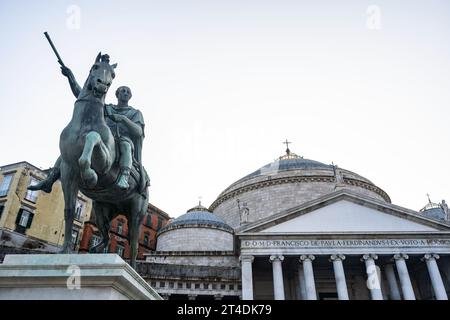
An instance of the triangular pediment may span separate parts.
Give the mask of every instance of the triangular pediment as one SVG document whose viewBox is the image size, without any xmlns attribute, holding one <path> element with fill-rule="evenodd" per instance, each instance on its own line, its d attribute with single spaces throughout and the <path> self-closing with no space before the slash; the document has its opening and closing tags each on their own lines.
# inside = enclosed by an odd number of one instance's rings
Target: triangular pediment
<svg viewBox="0 0 450 320">
<path fill-rule="evenodd" d="M 270 218 L 247 226 L 237 232 L 242 233 L 253 233 L 253 232 L 274 234 L 311 233 L 392 233 L 403 232 L 408 233 L 446 231 L 450 231 L 450 227 L 442 223 L 421 216 L 416 212 L 387 203 L 346 192 L 338 192 L 323 198 L 285 212 L 277 214 Z"/>
</svg>

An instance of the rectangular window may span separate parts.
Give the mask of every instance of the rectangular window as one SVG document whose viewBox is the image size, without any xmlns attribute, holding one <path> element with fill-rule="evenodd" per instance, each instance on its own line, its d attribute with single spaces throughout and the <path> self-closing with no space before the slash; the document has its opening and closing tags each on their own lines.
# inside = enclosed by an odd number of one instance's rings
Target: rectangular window
<svg viewBox="0 0 450 320">
<path fill-rule="evenodd" d="M 183 288 L 183 284 L 181 283 L 177 283 L 177 287 L 178 289 L 182 289 Z"/>
<path fill-rule="evenodd" d="M 149 235 L 150 234 L 146 233 L 144 235 L 144 245 L 148 246 L 149 244 Z"/>
<path fill-rule="evenodd" d="M 159 230 L 162 226 L 162 220 L 159 216 L 157 219 L 157 224 L 156 231 L 160 231 Z"/>
<path fill-rule="evenodd" d="M 34 203 L 36 203 L 37 198 L 38 194 L 38 191 L 35 191 L 27 190 L 25 197 L 25 199 Z M 36 178 L 32 177 L 30 179 L 29 185 L 34 185 L 38 183 L 39 182 Z"/>
<path fill-rule="evenodd" d="M 116 253 L 121 257 L 123 257 L 124 251 L 124 246 L 120 245 L 117 245 Z"/>
<path fill-rule="evenodd" d="M 99 244 L 100 242 L 100 237 L 95 235 L 93 235 L 90 240 L 90 248 L 92 248 Z"/>
<path fill-rule="evenodd" d="M 75 219 L 79 221 L 81 221 L 83 220 L 83 216 L 84 202 L 80 200 L 77 200 L 75 210 Z"/>
<path fill-rule="evenodd" d="M 160 282 L 160 287 L 163 288 L 165 287 L 165 282 Z"/>
<path fill-rule="evenodd" d="M 4 175 L 2 181 L 0 185 L 0 196 L 6 196 L 9 190 L 14 174 L 6 174 L 8 175 Z"/>
<path fill-rule="evenodd" d="M 24 209 L 20 209 L 16 217 L 15 223 L 16 225 L 15 231 L 20 233 L 25 234 L 26 230 L 26 229 L 30 228 L 33 220 L 34 214 Z"/>
<path fill-rule="evenodd" d="M 25 228 L 27 228 L 28 223 L 30 216 L 30 212 L 26 211 L 27 210 L 22 210 L 21 216 L 18 224 L 21 226 Z"/>
<path fill-rule="evenodd" d="M 4 210 L 4 205 L 2 204 L 0 204 L 0 220 L 2 215 L 2 214 Z"/>
<path fill-rule="evenodd" d="M 72 241 L 74 251 L 77 245 L 78 238 L 79 232 L 78 230 L 72 230 Z"/>
<path fill-rule="evenodd" d="M 151 215 L 149 215 L 151 214 L 147 215 L 146 222 L 146 226 L 151 227 L 152 222 L 151 221 Z"/>
<path fill-rule="evenodd" d="M 169 288 L 174 288 L 174 283 L 173 282 L 169 282 Z"/>
</svg>

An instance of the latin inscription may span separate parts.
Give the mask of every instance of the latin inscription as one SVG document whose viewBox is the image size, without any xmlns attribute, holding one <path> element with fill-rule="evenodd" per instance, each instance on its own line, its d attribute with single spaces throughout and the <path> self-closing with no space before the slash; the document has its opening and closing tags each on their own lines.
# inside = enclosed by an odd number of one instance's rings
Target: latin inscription
<svg viewBox="0 0 450 320">
<path fill-rule="evenodd" d="M 242 247 L 245 248 L 313 248 L 322 247 L 326 248 L 333 247 L 380 247 L 419 247 L 442 246 L 450 246 L 450 239 L 359 239 L 350 239 L 348 240 L 246 240 L 242 241 Z"/>
</svg>

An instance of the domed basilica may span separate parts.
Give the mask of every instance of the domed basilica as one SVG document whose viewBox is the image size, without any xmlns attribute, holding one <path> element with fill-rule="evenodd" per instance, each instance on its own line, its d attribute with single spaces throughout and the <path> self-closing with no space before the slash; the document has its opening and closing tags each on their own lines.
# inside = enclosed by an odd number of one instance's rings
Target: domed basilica
<svg viewBox="0 0 450 320">
<path fill-rule="evenodd" d="M 450 234 L 449 213 L 447 203 L 430 203 L 418 212 L 392 204 L 388 194 L 368 179 L 346 169 L 304 158 L 293 153 L 287 148 L 286 153 L 274 161 L 238 180 L 225 189 L 207 209 L 200 204 L 173 220 L 159 231 L 156 251 L 146 255 L 146 261 L 139 265 L 139 272 L 165 299 L 276 299 L 307 300 L 326 299 L 355 300 L 447 299 L 450 289 Z"/>
</svg>

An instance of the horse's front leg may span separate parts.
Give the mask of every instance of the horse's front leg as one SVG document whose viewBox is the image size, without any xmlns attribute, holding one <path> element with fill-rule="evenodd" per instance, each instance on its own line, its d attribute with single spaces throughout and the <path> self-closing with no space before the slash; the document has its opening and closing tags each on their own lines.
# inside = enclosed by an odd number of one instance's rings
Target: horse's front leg
<svg viewBox="0 0 450 320">
<path fill-rule="evenodd" d="M 92 131 L 87 134 L 85 139 L 85 143 L 82 154 L 78 161 L 80 169 L 81 176 L 84 182 L 88 188 L 92 188 L 96 186 L 98 178 L 97 173 L 91 168 L 92 156 L 95 147 L 103 143 L 100 135 L 96 131 Z"/>
</svg>

